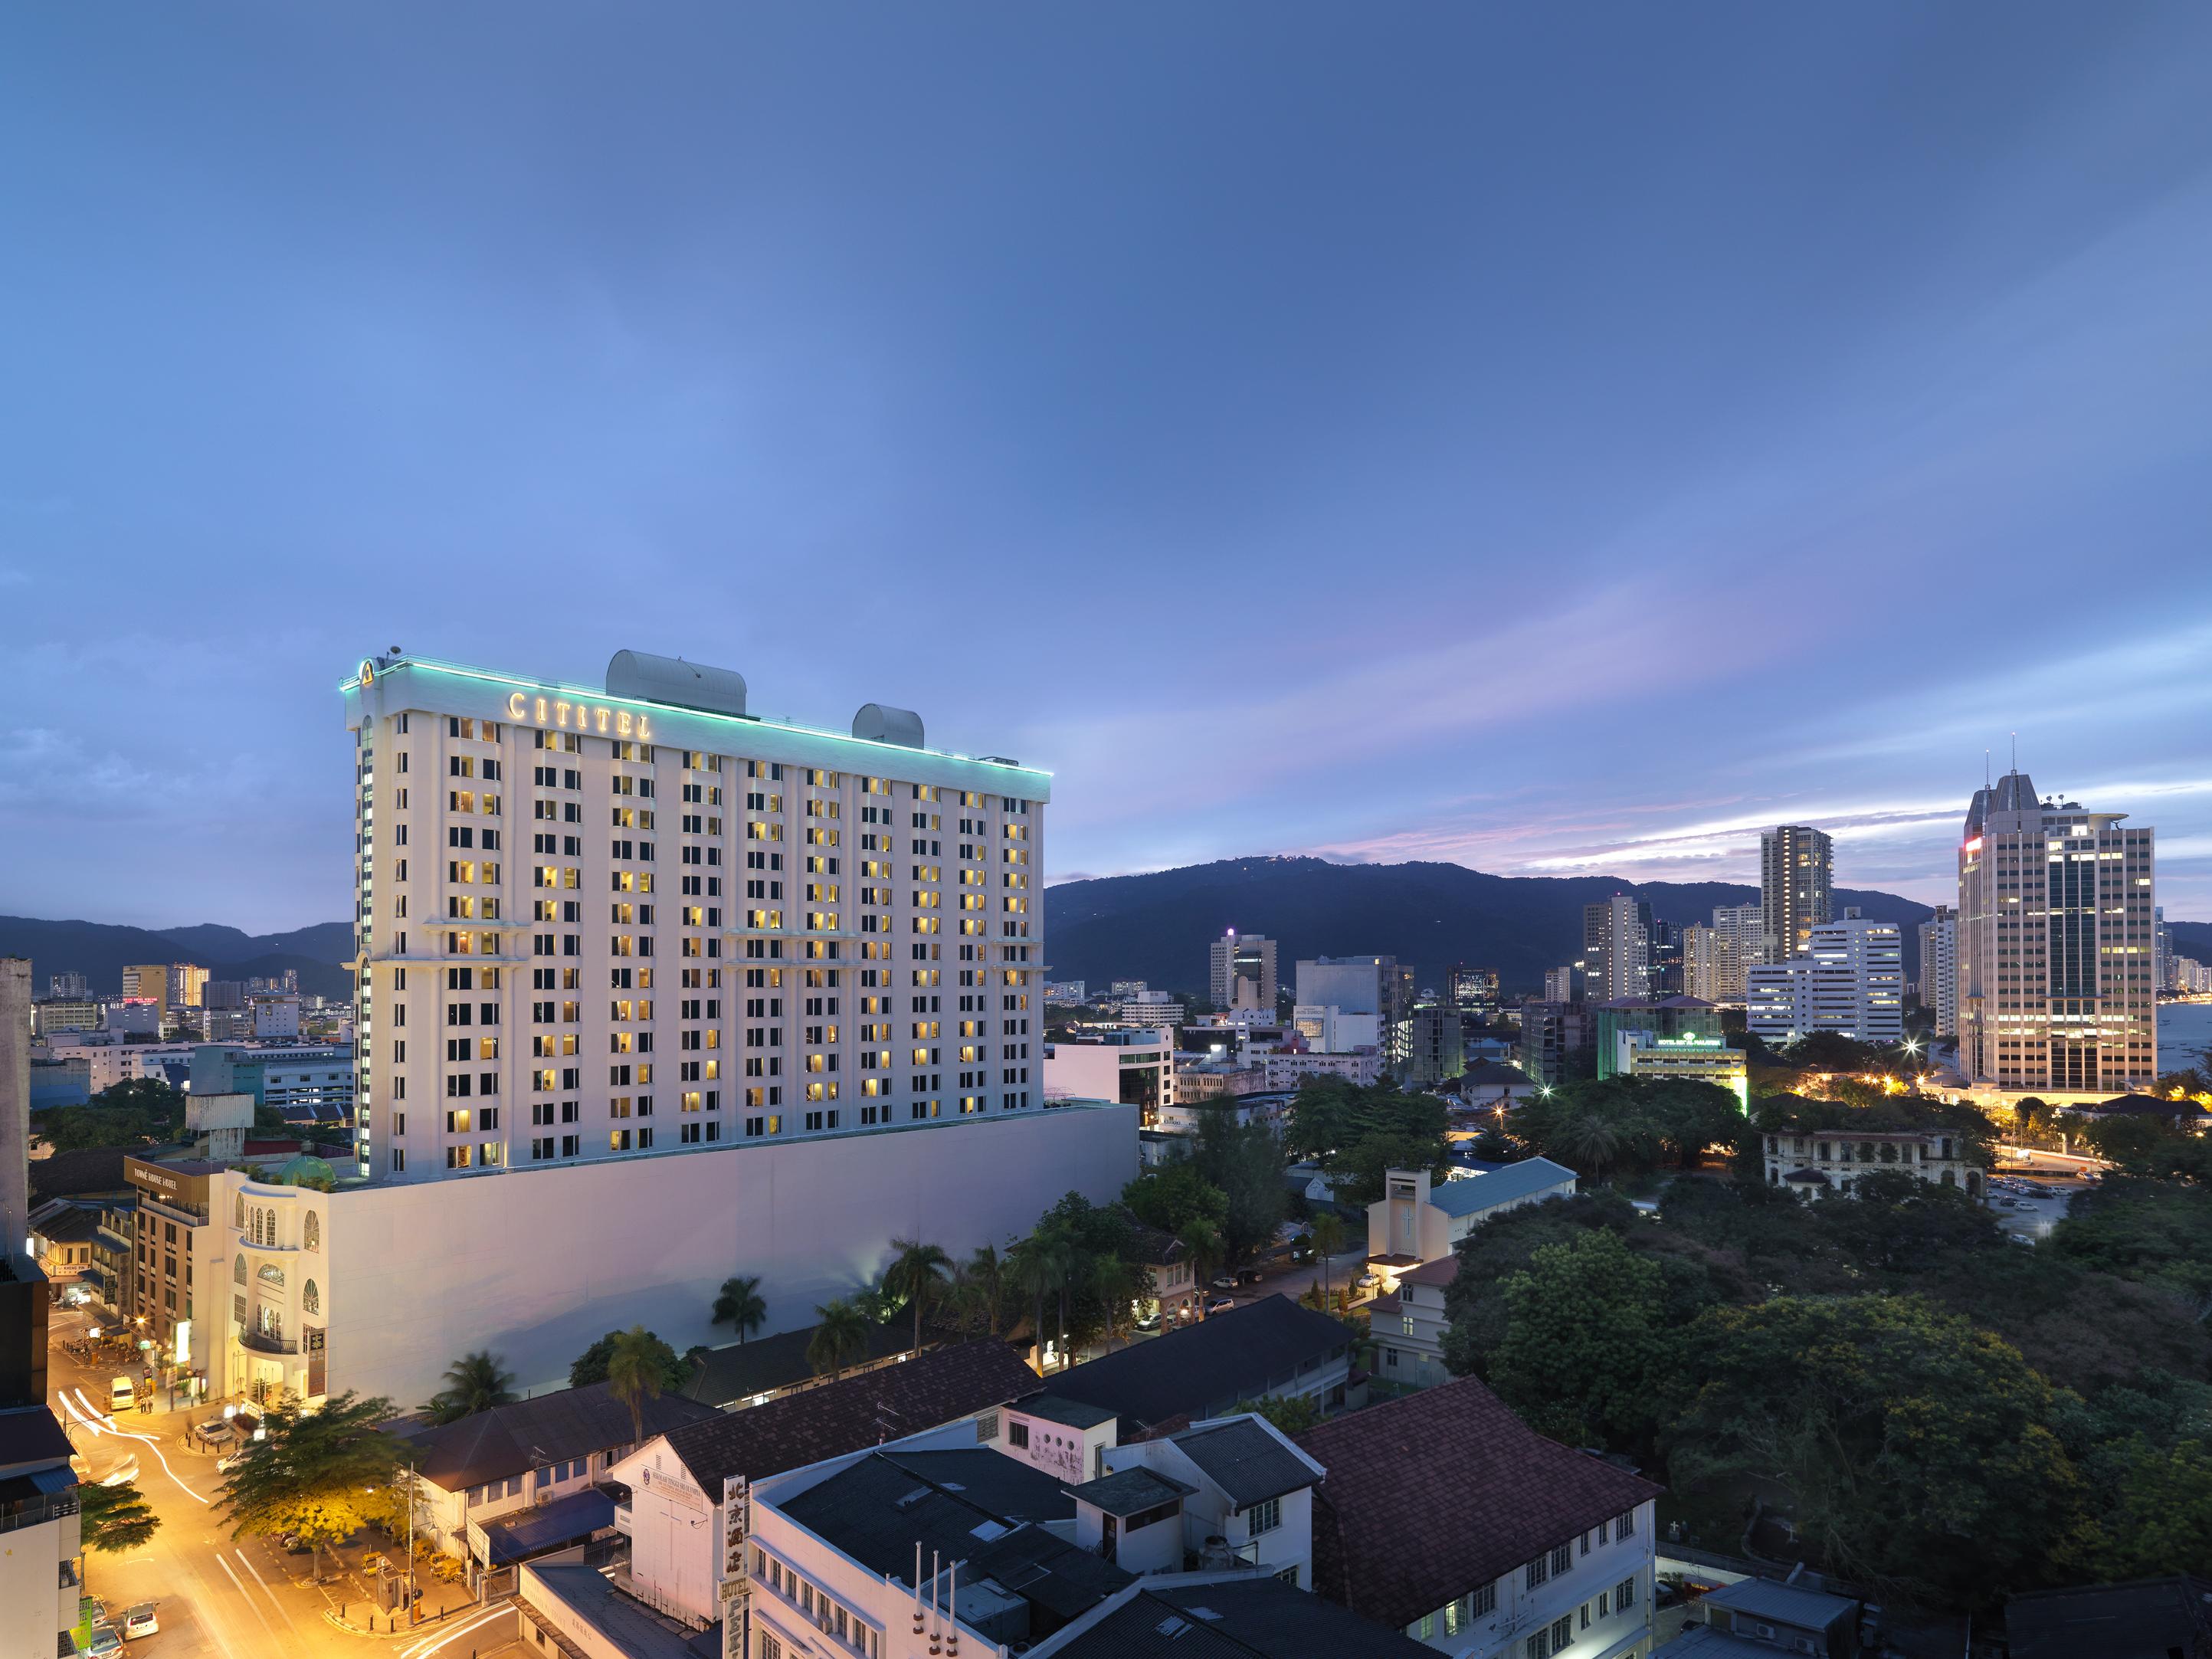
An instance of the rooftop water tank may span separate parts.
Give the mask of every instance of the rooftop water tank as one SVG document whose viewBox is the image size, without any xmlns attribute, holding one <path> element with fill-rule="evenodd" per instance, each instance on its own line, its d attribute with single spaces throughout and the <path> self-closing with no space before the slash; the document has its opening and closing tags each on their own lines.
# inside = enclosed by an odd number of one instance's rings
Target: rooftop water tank
<svg viewBox="0 0 2212 1659">
<path fill-rule="evenodd" d="M 744 678 L 736 671 L 690 663 L 684 659 L 623 649 L 611 657 L 605 675 L 605 691 L 611 696 L 667 704 L 710 713 L 744 716 L 747 711 L 747 687 Z"/>
<path fill-rule="evenodd" d="M 917 749 L 924 747 L 922 717 L 910 710 L 872 702 L 862 706 L 854 718 L 851 729 L 854 738 Z"/>
</svg>

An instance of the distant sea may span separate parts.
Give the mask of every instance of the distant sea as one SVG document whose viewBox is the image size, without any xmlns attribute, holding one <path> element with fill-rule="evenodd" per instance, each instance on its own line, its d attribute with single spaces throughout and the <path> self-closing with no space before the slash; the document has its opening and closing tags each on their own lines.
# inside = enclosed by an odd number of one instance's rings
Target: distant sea
<svg viewBox="0 0 2212 1659">
<path fill-rule="evenodd" d="M 2212 1003 L 2161 1003 L 2157 1013 L 2160 1068 L 2163 1071 L 2182 1070 L 2196 1060 L 2196 1050 L 2212 1046 Z"/>
</svg>

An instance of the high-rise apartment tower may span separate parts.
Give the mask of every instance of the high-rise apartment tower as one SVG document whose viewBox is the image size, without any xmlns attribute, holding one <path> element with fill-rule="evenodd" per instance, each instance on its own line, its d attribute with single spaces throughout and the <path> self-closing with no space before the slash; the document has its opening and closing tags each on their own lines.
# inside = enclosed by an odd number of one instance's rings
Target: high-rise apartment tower
<svg viewBox="0 0 2212 1659">
<path fill-rule="evenodd" d="M 1832 919 L 1832 842 L 1828 834 L 1808 826 L 1784 825 L 1761 833 L 1762 920 L 1764 931 L 1763 960 L 1774 964 L 1803 955 L 1809 946 L 1811 928 Z"/>
</svg>

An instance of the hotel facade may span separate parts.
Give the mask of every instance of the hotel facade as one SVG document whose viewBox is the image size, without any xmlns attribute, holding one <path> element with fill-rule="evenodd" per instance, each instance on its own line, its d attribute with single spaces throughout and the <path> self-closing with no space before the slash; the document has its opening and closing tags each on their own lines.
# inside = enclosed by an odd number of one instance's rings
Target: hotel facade
<svg viewBox="0 0 2212 1659">
<path fill-rule="evenodd" d="M 869 703 L 844 734 L 752 717 L 737 674 L 623 651 L 598 691 L 402 657 L 367 659 L 344 687 L 346 723 L 356 749 L 356 1175 L 380 1183 L 440 1180 L 484 1169 L 618 1158 L 681 1146 L 769 1141 L 1036 1109 L 1042 1104 L 1042 860 L 1048 776 L 1000 757 L 972 758 L 923 749 L 919 716 Z"/>
<path fill-rule="evenodd" d="M 2090 811 L 2074 803 L 2041 799 L 2027 775 L 2015 771 L 1974 793 L 1960 850 L 1954 971 L 1960 1069 L 1972 1087 L 2054 1097 L 2105 1097 L 2154 1085 L 2158 1074 L 2154 971 L 2154 830 L 2122 827 L 2124 814 Z"/>
</svg>

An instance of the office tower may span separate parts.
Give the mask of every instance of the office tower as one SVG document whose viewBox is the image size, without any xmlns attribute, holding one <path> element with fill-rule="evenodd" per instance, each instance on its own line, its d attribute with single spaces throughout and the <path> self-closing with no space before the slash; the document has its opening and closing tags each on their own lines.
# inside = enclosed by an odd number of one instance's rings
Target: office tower
<svg viewBox="0 0 2212 1659">
<path fill-rule="evenodd" d="M 1832 918 L 1832 844 L 1827 834 L 1808 826 L 1783 825 L 1761 835 L 1761 879 L 1764 942 L 1761 960 L 1772 963 L 1783 963 L 1806 953 L 1812 927 Z"/>
<path fill-rule="evenodd" d="M 49 981 L 49 995 L 54 998 L 81 1001 L 93 996 L 88 976 L 82 972 L 68 971 L 51 975 Z"/>
<path fill-rule="evenodd" d="M 1431 1003 L 1422 1003 L 1409 1011 L 1395 1048 L 1401 1056 L 1402 1080 L 1407 1088 L 1426 1088 L 1456 1078 L 1464 1071 L 1462 1027 L 1457 1011 Z"/>
<path fill-rule="evenodd" d="M 1663 997 L 1683 994 L 1685 966 L 1683 930 L 1680 924 L 1656 918 L 1650 922 L 1648 956 L 1647 989 L 1650 995 Z"/>
<path fill-rule="evenodd" d="M 1448 999 L 1452 1007 L 1486 1018 L 1496 1012 L 1499 1004 L 1499 975 L 1495 969 L 1460 964 L 1454 966 L 1449 979 Z"/>
<path fill-rule="evenodd" d="M 1973 1085 L 2042 1093 L 2112 1094 L 2152 1086 L 2158 1074 L 2154 963 L 2155 908 L 2154 830 L 2120 827 L 2125 814 L 2091 811 L 2075 803 L 2039 799 L 2029 776 L 2015 770 L 1974 793 L 1959 856 L 1956 975 L 1960 1070 Z"/>
<path fill-rule="evenodd" d="M 1919 1000 L 1924 1011 L 1934 1019 L 1936 1036 L 1948 1038 L 1957 1035 L 1956 955 L 1957 913 L 1952 907 L 1938 905 L 1932 918 L 1918 925 L 1919 971 Z"/>
<path fill-rule="evenodd" d="M 1211 945 L 1211 999 L 1217 1007 L 1226 1009 L 1242 1005 L 1259 1007 L 1273 1013 L 1278 1003 L 1277 942 L 1259 934 L 1240 934 L 1232 927 Z"/>
<path fill-rule="evenodd" d="M 1296 1006 L 1336 1006 L 1343 1015 L 1371 1014 L 1376 1016 L 1389 1063 L 1397 1065 L 1407 1058 L 1400 1045 L 1405 1022 L 1414 1006 L 1413 970 L 1387 954 L 1301 959 L 1297 963 Z"/>
<path fill-rule="evenodd" d="M 1042 840 L 1048 777 L 1001 757 L 971 759 L 924 749 L 920 716 L 871 702 L 842 733 L 749 715 L 738 674 L 624 651 L 599 692 L 397 657 L 365 663 L 343 689 L 357 777 L 357 1164 L 361 1176 L 409 1182 L 516 1164 L 599 1159 L 708 1143 L 770 1140 L 1036 1109 L 1042 1097 L 1030 1051 L 1042 950 Z"/>
<path fill-rule="evenodd" d="M 1546 970 L 1542 1000 L 1551 1003 L 1565 1004 L 1583 1001 L 1584 990 L 1583 969 L 1578 966 L 1568 965 Z"/>
<path fill-rule="evenodd" d="M 125 999 L 147 1000 L 161 1009 L 171 1005 L 169 969 L 167 964 L 134 964 L 124 966 L 122 975 L 122 994 Z"/>
<path fill-rule="evenodd" d="M 1608 900 L 1585 906 L 1583 947 L 1588 1000 L 1594 1005 L 1622 998 L 1642 998 L 1649 994 L 1652 918 L 1649 904 L 1626 895 L 1617 895 Z"/>
</svg>

